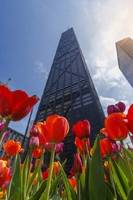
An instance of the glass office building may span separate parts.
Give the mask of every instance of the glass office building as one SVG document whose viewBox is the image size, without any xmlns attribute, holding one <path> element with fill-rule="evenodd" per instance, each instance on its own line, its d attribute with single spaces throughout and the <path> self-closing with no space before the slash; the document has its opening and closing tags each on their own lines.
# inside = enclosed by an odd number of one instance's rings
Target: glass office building
<svg viewBox="0 0 133 200">
<path fill-rule="evenodd" d="M 126 38 L 122 40 L 121 40 L 116 43 L 117 54 L 119 67 L 123 74 L 131 85 L 133 88 L 133 40 L 130 38 Z"/>
<path fill-rule="evenodd" d="M 48 78 L 41 100 L 35 121 L 40 121 L 44 120 L 48 116 L 55 113 L 65 116 L 69 121 L 70 127 L 77 121 L 83 119 L 88 119 L 91 124 L 91 141 L 93 142 L 97 133 L 98 133 L 100 128 L 103 127 L 104 114 L 96 91 L 89 72 L 86 63 L 79 45 L 74 32 L 73 28 L 72 28 L 62 33 L 59 43 Z M 70 133 L 64 142 L 64 148 L 65 156 L 70 155 L 74 150 L 73 140 L 73 136 L 70 130 Z"/>
</svg>

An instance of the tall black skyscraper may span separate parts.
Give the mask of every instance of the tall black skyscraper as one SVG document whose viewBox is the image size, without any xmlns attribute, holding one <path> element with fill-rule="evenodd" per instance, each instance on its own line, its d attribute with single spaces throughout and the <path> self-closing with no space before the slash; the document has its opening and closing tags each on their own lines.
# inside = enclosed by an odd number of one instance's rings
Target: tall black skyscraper
<svg viewBox="0 0 133 200">
<path fill-rule="evenodd" d="M 65 116 L 69 121 L 71 125 L 77 121 L 81 119 L 89 119 L 92 127 L 91 132 L 91 136 L 92 142 L 99 130 L 103 125 L 104 114 L 96 91 L 83 56 L 74 32 L 72 28 L 62 34 L 54 59 L 48 79 L 44 90 L 35 121 L 40 121 L 44 119 L 49 115 L 56 113 Z M 65 141 L 65 152 L 70 152 L 74 148 L 71 144 L 73 140 L 71 130 L 69 135 Z"/>
</svg>

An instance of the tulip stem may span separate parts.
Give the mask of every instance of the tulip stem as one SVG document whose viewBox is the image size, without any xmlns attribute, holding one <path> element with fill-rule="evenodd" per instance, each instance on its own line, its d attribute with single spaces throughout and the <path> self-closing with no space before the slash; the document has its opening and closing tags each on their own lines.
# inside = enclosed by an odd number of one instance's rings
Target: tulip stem
<svg viewBox="0 0 133 200">
<path fill-rule="evenodd" d="M 55 152 L 55 144 L 53 144 L 52 149 L 50 161 L 50 163 L 49 176 L 47 185 L 46 194 L 46 200 L 49 200 L 50 189 L 51 187 L 51 183 L 53 171 L 54 158 Z"/>
<path fill-rule="evenodd" d="M 77 178 L 77 182 L 78 186 L 77 184 L 77 190 L 78 200 L 82 200 L 81 199 L 80 186 L 80 180 L 78 176 Z"/>
</svg>

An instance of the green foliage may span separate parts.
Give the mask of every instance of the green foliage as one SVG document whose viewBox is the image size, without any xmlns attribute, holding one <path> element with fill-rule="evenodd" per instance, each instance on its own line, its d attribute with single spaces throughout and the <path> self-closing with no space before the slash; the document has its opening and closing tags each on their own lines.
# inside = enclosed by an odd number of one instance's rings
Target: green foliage
<svg viewBox="0 0 133 200">
<path fill-rule="evenodd" d="M 85 161 L 85 165 L 80 175 L 75 176 L 77 183 L 77 187 L 76 189 L 71 186 L 68 180 L 68 178 L 63 168 L 63 165 L 59 163 L 60 172 L 56 175 L 51 174 L 49 200 L 133 200 L 133 152 L 124 148 L 122 150 L 116 157 L 114 161 L 111 157 L 104 160 L 101 158 L 99 142 L 100 140 L 99 136 L 98 136 L 93 147 L 93 152 L 92 156 L 86 155 Z M 14 162 L 13 176 L 8 189 L 6 200 L 45 200 L 47 195 L 48 180 L 47 178 L 44 182 L 41 177 L 41 167 L 43 155 L 40 159 L 37 160 L 37 164 L 32 174 L 30 173 L 31 156 L 30 151 L 27 155 L 23 164 L 20 163 L 20 158 L 21 157 L 17 156 Z M 106 173 L 103 164 L 105 160 L 109 162 L 108 174 L 108 178 L 105 183 L 105 175 Z M 36 177 L 38 177 L 36 185 L 34 185 L 34 181 Z M 51 163 L 53 164 L 53 156 Z"/>
<path fill-rule="evenodd" d="M 89 190 L 90 200 L 106 200 L 106 189 L 104 179 L 104 171 L 102 162 L 100 154 L 99 139 L 99 137 L 98 136 L 94 145 L 92 160 L 91 158 L 90 162 L 90 166 L 89 171 L 90 169 L 89 180 Z"/>
</svg>

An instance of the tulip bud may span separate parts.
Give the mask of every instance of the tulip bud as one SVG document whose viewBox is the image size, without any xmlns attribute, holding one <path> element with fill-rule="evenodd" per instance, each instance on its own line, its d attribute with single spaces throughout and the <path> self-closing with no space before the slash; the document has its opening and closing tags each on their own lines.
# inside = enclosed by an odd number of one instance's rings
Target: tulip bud
<svg viewBox="0 0 133 200">
<path fill-rule="evenodd" d="M 33 125 L 30 131 L 30 135 L 33 136 L 37 137 L 38 135 L 38 130 L 36 126 L 37 125 Z"/>
<path fill-rule="evenodd" d="M 64 144 L 62 143 L 58 143 L 60 144 L 56 144 L 55 147 L 55 153 L 58 154 L 59 154 L 63 152 L 63 148 Z M 52 147 L 52 144 L 50 143 L 45 143 L 44 147 L 46 151 L 51 151 Z"/>
<path fill-rule="evenodd" d="M 86 138 L 88 138 L 90 134 L 90 132 L 91 126 L 89 121 L 87 120 L 81 120 L 79 121 L 73 125 L 73 126 L 72 130 L 75 136 L 81 139 Z"/>
<path fill-rule="evenodd" d="M 120 111 L 120 112 L 124 112 L 126 108 L 125 104 L 122 102 L 117 102 L 119 103 L 115 104 L 117 107 L 118 105 L 118 107 Z"/>
<path fill-rule="evenodd" d="M 107 111 L 108 115 L 112 114 L 113 113 L 120 112 L 120 110 L 118 106 L 116 105 L 110 105 L 107 107 Z"/>
<path fill-rule="evenodd" d="M 34 149 L 32 153 L 32 157 L 35 158 L 40 158 L 43 152 L 41 148 L 38 147 Z"/>
<path fill-rule="evenodd" d="M 121 148 L 121 145 L 114 142 L 112 145 L 112 152 L 115 153 L 120 152 Z"/>
<path fill-rule="evenodd" d="M 32 146 L 35 147 L 33 146 L 38 147 L 39 145 L 39 138 L 34 136 L 33 135 L 30 139 L 30 143 L 29 141 L 30 146 Z"/>
</svg>

